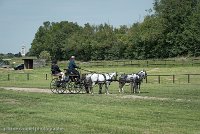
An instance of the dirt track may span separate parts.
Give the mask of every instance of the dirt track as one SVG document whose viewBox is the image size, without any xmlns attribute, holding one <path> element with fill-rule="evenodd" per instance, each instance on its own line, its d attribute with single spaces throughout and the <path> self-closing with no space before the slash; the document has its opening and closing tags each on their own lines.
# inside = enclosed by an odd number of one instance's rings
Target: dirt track
<svg viewBox="0 0 200 134">
<path fill-rule="evenodd" d="M 1 89 L 10 90 L 20 91 L 27 92 L 42 93 L 52 93 L 50 89 L 33 88 L 27 88 L 11 87 L 0 87 L 0 89 L 3 88 Z M 115 97 L 119 97 L 123 99 L 137 99 L 152 100 L 156 100 L 165 101 L 173 99 L 171 98 L 167 98 L 153 97 L 147 96 L 131 95 L 127 95 L 123 94 L 125 95 L 120 96 L 122 95 L 118 96 L 118 95 Z M 191 100 L 187 100 L 179 99 L 178 98 L 173 101 L 176 101 L 182 102 L 189 101 Z M 113 93 L 112 95 L 114 95 Z"/>
<path fill-rule="evenodd" d="M 51 89 L 46 89 L 32 88 L 26 88 L 12 87 L 0 87 L 1 88 L 8 90 L 22 91 L 27 92 L 31 92 L 44 93 L 53 93 L 49 90 Z"/>
</svg>

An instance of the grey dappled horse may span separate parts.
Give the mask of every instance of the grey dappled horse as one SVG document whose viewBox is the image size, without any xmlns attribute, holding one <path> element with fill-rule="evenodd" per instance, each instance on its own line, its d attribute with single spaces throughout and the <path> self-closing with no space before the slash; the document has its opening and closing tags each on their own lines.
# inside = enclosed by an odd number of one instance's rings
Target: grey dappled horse
<svg viewBox="0 0 200 134">
<path fill-rule="evenodd" d="M 141 83 L 143 80 L 144 79 L 145 79 L 147 75 L 146 71 L 143 70 L 135 74 L 124 74 L 119 77 L 119 91 L 120 93 L 125 91 L 124 90 L 123 88 L 126 83 L 130 83 L 131 87 L 131 92 L 134 93 L 140 93 L 140 87 Z"/>
<path fill-rule="evenodd" d="M 143 81 L 144 78 L 145 80 L 147 76 L 147 72 L 144 70 L 140 71 L 136 74 L 139 76 L 139 80 L 138 83 L 139 81 L 138 86 L 138 87 L 140 91 L 140 86 Z"/>
</svg>

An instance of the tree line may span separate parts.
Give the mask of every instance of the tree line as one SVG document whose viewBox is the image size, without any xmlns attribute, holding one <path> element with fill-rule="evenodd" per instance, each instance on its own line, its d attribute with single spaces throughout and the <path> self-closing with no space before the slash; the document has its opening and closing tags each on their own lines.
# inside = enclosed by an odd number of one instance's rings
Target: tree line
<svg viewBox="0 0 200 134">
<path fill-rule="evenodd" d="M 57 22 L 52 22 L 46 21 L 39 28 L 35 35 L 35 37 L 32 42 L 29 55 L 34 56 L 38 56 L 44 51 L 50 54 L 51 58 L 59 60 L 68 59 L 71 55 L 75 55 L 77 59 L 85 61 L 94 60 L 107 60 L 130 59 L 138 59 L 161 58 L 167 58 L 180 56 L 195 57 L 200 56 L 200 20 L 200 0 L 154 0 L 153 8 L 148 10 L 143 22 L 137 22 L 130 26 L 123 25 L 117 28 L 116 28 L 109 24 L 92 25 L 88 23 L 83 26 L 78 25 L 77 23 L 65 21 Z"/>
</svg>

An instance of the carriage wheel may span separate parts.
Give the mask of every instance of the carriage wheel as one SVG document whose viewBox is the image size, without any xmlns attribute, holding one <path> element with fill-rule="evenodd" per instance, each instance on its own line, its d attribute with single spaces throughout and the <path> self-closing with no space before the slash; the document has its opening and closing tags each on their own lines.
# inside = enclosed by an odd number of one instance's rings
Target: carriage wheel
<svg viewBox="0 0 200 134">
<path fill-rule="evenodd" d="M 68 81 L 67 86 L 66 87 L 69 93 L 73 93 L 73 91 L 74 85 L 72 81 Z"/>
<path fill-rule="evenodd" d="M 67 86 L 67 90 L 71 93 L 79 93 L 80 91 L 80 90 L 76 84 L 75 82 L 69 81 Z"/>
<path fill-rule="evenodd" d="M 71 93 L 71 87 L 70 82 L 65 82 L 65 92 L 67 93 Z"/>
<path fill-rule="evenodd" d="M 86 93 L 86 91 L 85 87 L 83 83 L 82 82 L 79 86 L 79 92 L 84 93 Z"/>
<path fill-rule="evenodd" d="M 53 93 L 57 93 L 57 87 L 58 89 L 57 84 L 57 82 L 60 80 L 58 78 L 54 78 L 54 80 L 53 78 L 50 84 L 50 88 Z"/>
<path fill-rule="evenodd" d="M 80 93 L 80 92 L 82 88 L 81 89 L 81 84 L 74 83 L 74 89 L 75 93 Z"/>
<path fill-rule="evenodd" d="M 61 82 L 60 85 L 56 90 L 58 94 L 61 94 L 65 92 L 66 90 L 66 83 L 65 82 Z"/>
</svg>

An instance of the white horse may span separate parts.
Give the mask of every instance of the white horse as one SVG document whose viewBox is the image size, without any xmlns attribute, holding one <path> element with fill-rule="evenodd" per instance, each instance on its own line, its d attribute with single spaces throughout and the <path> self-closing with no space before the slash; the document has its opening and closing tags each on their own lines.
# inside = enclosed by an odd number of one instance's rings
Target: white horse
<svg viewBox="0 0 200 134">
<path fill-rule="evenodd" d="M 99 91 L 100 95 L 102 92 L 102 88 L 104 84 L 105 86 L 106 94 L 109 94 L 108 87 L 113 80 L 114 79 L 117 77 L 117 73 L 115 71 L 114 73 L 110 73 L 98 74 L 99 73 L 87 74 L 85 77 L 85 84 L 86 88 L 90 88 L 91 93 L 93 94 L 93 86 L 96 84 L 100 85 L 99 86 Z"/>
</svg>

